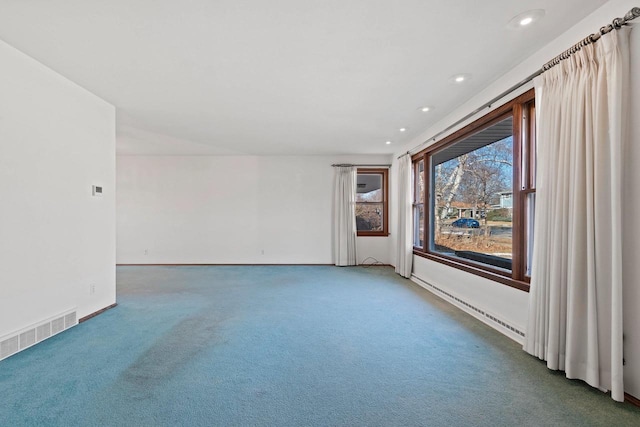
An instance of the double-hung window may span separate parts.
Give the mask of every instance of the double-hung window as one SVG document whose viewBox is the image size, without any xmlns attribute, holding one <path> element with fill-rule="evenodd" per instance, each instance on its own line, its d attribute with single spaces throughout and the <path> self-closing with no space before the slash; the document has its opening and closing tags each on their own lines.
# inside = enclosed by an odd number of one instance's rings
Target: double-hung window
<svg viewBox="0 0 640 427">
<path fill-rule="evenodd" d="M 356 226 L 358 236 L 388 236 L 388 169 L 367 169 L 359 168 L 357 171 L 357 180 L 356 203 L 355 209 L 356 213 Z"/>
<path fill-rule="evenodd" d="M 421 249 L 424 249 L 424 220 L 425 208 L 424 204 L 425 196 L 425 178 L 424 159 L 418 159 L 413 165 L 414 192 L 413 199 L 413 213 L 414 247 Z"/>
<path fill-rule="evenodd" d="M 474 122 L 450 136 L 413 156 L 414 198 L 414 253 L 524 290 L 528 290 L 532 252 L 533 212 L 535 204 L 535 118 L 534 95 L 531 90 Z"/>
</svg>

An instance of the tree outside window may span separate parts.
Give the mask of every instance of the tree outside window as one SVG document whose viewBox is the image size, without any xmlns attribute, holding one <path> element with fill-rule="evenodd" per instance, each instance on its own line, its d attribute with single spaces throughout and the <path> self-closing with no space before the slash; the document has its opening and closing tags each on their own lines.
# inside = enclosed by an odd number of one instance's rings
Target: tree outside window
<svg viewBox="0 0 640 427">
<path fill-rule="evenodd" d="M 531 90 L 413 156 L 414 196 L 414 254 L 421 256 L 527 291 L 533 245 L 533 215 L 535 207 L 535 117 L 534 94 Z"/>
<path fill-rule="evenodd" d="M 357 172 L 356 213 L 356 225 L 358 236 L 388 236 L 388 169 L 361 169 L 359 168 Z"/>
</svg>

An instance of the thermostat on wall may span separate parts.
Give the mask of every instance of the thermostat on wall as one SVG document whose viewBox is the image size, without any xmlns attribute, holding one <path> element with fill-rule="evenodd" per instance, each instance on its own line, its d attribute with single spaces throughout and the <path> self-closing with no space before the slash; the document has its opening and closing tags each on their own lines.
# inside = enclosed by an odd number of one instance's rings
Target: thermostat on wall
<svg viewBox="0 0 640 427">
<path fill-rule="evenodd" d="M 93 196 L 100 197 L 102 197 L 103 193 L 103 187 L 101 186 L 92 185 L 92 192 Z"/>
</svg>

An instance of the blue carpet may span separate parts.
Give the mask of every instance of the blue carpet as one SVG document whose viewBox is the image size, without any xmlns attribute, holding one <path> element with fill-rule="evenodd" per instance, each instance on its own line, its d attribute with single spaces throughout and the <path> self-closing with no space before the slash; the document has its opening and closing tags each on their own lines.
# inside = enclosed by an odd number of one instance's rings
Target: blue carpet
<svg viewBox="0 0 640 427">
<path fill-rule="evenodd" d="M 295 266 L 226 267 L 118 267 L 118 307 L 0 363 L 0 426 L 443 426 L 640 425 L 640 408 L 613 402 L 606 394 L 547 370 L 544 364 L 522 352 L 519 345 L 384 267 L 350 268 Z"/>
</svg>

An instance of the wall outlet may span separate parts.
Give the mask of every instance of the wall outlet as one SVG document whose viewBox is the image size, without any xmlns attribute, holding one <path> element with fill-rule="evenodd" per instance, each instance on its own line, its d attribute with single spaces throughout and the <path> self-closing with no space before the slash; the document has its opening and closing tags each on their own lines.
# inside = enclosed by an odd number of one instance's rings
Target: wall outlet
<svg viewBox="0 0 640 427">
<path fill-rule="evenodd" d="M 265 253 L 264 249 L 261 250 L 261 255 L 264 255 Z"/>
<path fill-rule="evenodd" d="M 144 255 L 148 255 L 148 249 L 145 249 L 144 251 Z"/>
<path fill-rule="evenodd" d="M 89 294 L 91 295 L 95 294 L 95 290 L 96 290 L 95 284 L 90 284 L 89 287 Z"/>
</svg>

